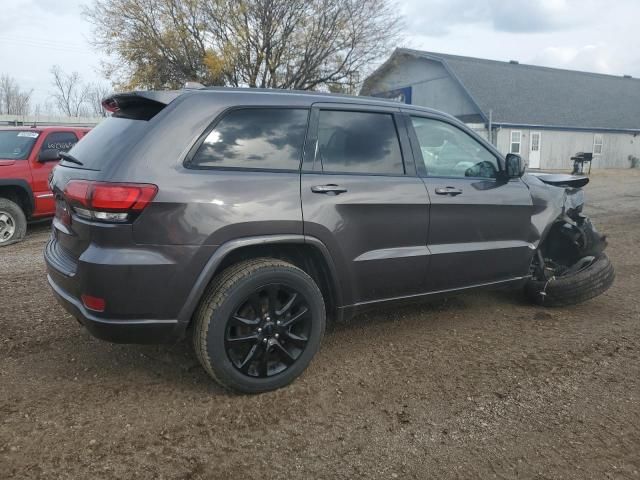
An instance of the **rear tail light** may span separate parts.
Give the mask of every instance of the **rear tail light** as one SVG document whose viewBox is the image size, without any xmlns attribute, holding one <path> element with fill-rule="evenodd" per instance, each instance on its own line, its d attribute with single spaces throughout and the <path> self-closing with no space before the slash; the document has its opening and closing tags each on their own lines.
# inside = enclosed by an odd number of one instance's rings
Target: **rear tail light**
<svg viewBox="0 0 640 480">
<path fill-rule="evenodd" d="M 152 184 L 98 182 L 82 180 L 70 180 L 65 188 L 64 195 L 76 214 L 83 218 L 108 222 L 125 222 L 129 221 L 143 210 L 153 199 L 157 193 L 158 187 Z"/>
<path fill-rule="evenodd" d="M 105 98 L 101 103 L 102 107 L 107 111 L 111 113 L 115 113 L 119 111 L 120 109 L 117 101 L 113 98 Z"/>
</svg>

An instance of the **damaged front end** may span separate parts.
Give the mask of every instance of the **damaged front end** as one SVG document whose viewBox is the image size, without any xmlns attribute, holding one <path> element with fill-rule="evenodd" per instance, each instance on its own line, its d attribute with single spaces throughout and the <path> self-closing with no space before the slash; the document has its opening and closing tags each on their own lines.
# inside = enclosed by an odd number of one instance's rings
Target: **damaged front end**
<svg viewBox="0 0 640 480">
<path fill-rule="evenodd" d="M 607 244 L 606 237 L 597 231 L 588 217 L 582 213 L 584 202 L 584 193 L 581 187 L 588 183 L 588 177 L 576 177 L 568 175 L 528 175 L 524 179 L 531 191 L 534 208 L 532 223 L 537 242 L 533 242 L 537 247 L 531 266 L 532 279 L 547 281 L 553 278 L 575 274 L 588 268 L 601 256 Z"/>
<path fill-rule="evenodd" d="M 557 219 L 553 224 L 545 239 L 540 245 L 532 262 L 531 273 L 534 278 L 547 280 L 555 276 L 562 276 L 575 273 L 589 267 L 602 253 L 607 246 L 606 237 L 597 231 L 588 217 L 580 213 L 570 212 Z"/>
</svg>

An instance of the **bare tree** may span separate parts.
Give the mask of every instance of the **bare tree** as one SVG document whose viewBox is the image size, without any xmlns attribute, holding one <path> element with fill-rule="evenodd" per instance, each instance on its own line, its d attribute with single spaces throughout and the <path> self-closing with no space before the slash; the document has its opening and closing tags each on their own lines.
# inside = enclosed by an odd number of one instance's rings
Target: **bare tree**
<svg viewBox="0 0 640 480">
<path fill-rule="evenodd" d="M 16 80 L 6 74 L 0 76 L 0 113 L 12 115 L 26 115 L 30 113 L 30 107 L 31 97 L 33 90 L 27 91 L 21 90 Z"/>
<path fill-rule="evenodd" d="M 85 10 L 85 14 L 95 27 L 94 45 L 114 55 L 122 67 L 106 66 L 127 87 L 176 87 L 189 80 L 238 86 L 354 91 L 360 78 L 397 42 L 401 27 L 399 15 L 392 0 L 94 0 L 93 6 Z"/>
<path fill-rule="evenodd" d="M 226 52 L 226 60 L 229 67 L 226 71 L 228 82 L 233 85 L 245 84 L 254 87 L 270 87 L 304 89 L 314 89 L 320 87 L 339 90 L 345 90 L 361 72 L 368 69 L 372 62 L 383 56 L 399 35 L 400 21 L 393 4 L 386 0 L 242 0 L 234 2 L 221 2 L 211 1 L 206 4 L 215 44 L 220 51 Z"/>
<path fill-rule="evenodd" d="M 112 92 L 112 88 L 104 83 L 94 83 L 87 86 L 88 93 L 87 98 L 87 104 L 89 109 L 89 113 L 95 116 L 106 116 L 106 112 L 102 105 L 102 100 Z"/>
<path fill-rule="evenodd" d="M 88 86 L 83 84 L 80 75 L 76 72 L 67 75 L 59 66 L 55 65 L 50 70 L 53 77 L 52 83 L 55 89 L 52 95 L 60 112 L 70 117 L 78 117 L 86 113 L 86 108 L 85 104 L 89 94 L 89 90 Z"/>
</svg>

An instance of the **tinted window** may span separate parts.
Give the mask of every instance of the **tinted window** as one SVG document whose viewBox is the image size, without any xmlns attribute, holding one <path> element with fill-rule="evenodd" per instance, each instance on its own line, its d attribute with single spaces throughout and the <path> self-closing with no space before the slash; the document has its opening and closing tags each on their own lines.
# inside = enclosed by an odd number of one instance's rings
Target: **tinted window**
<svg viewBox="0 0 640 480">
<path fill-rule="evenodd" d="M 398 137 L 392 114 L 361 112 L 331 111 L 320 111 L 318 134 L 318 151 L 323 167 L 323 171 L 377 174 L 405 174 Z"/>
<path fill-rule="evenodd" d="M 207 136 L 189 164 L 198 167 L 220 167 L 298 170 L 307 124 L 308 111 L 303 109 L 245 109 L 233 111 L 224 116 Z"/>
<path fill-rule="evenodd" d="M 426 171 L 428 176 L 477 177 L 496 178 L 499 168 L 497 158 L 479 142 L 463 131 L 447 123 L 427 118 L 412 117 L 412 122 L 419 142 Z"/>
<path fill-rule="evenodd" d="M 72 132 L 54 132 L 47 135 L 40 149 L 40 151 L 51 149 L 60 151 L 65 152 L 69 151 L 78 141 L 77 136 Z"/>
<path fill-rule="evenodd" d="M 140 120 L 134 120 L 112 117 L 108 117 L 102 121 L 82 138 L 82 141 L 77 143 L 70 152 L 75 157 L 83 163 L 82 167 L 62 161 L 65 166 L 98 170 L 112 163 L 118 162 L 130 155 L 132 150 L 136 145 L 147 133 L 149 129 L 149 122 Z"/>
<path fill-rule="evenodd" d="M 0 159 L 22 160 L 28 157 L 35 142 L 39 135 L 39 132 L 27 131 L 6 130 L 4 131 L 0 131 Z"/>
</svg>

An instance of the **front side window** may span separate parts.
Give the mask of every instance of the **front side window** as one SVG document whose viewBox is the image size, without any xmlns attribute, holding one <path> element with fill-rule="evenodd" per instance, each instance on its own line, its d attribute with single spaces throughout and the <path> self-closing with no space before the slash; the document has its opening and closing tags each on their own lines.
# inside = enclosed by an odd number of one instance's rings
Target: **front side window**
<svg viewBox="0 0 640 480">
<path fill-rule="evenodd" d="M 9 160 L 23 160 L 28 157 L 39 135 L 39 132 L 29 131 L 5 130 L 0 132 L 0 159 Z"/>
<path fill-rule="evenodd" d="M 602 154 L 603 144 L 603 135 L 601 134 L 596 134 L 594 135 L 593 154 L 596 155 L 600 155 Z"/>
<path fill-rule="evenodd" d="M 249 109 L 233 110 L 224 116 L 207 136 L 188 165 L 199 168 L 244 168 L 290 170 L 298 170 L 307 126 L 308 109 L 259 108 L 247 108 Z"/>
<path fill-rule="evenodd" d="M 383 175 L 405 175 L 404 167 L 400 145 L 394 120 L 392 114 L 382 113 L 326 110 L 320 112 L 318 130 L 318 137 L 317 154 L 322 161 L 323 172 L 372 174 Z"/>
<path fill-rule="evenodd" d="M 511 131 L 510 153 L 519 154 L 520 154 L 521 150 L 521 139 L 522 135 L 521 131 Z"/>
<path fill-rule="evenodd" d="M 418 117 L 412 117 L 412 122 L 420 147 L 426 171 L 428 176 L 475 177 L 496 178 L 499 170 L 498 159 L 478 141 L 465 132 L 445 122 L 433 119 Z"/>
<path fill-rule="evenodd" d="M 49 134 L 48 134 L 41 146 L 40 151 L 48 150 L 51 149 L 63 152 L 69 151 L 78 141 L 77 136 L 72 132 L 54 132 Z"/>
</svg>

